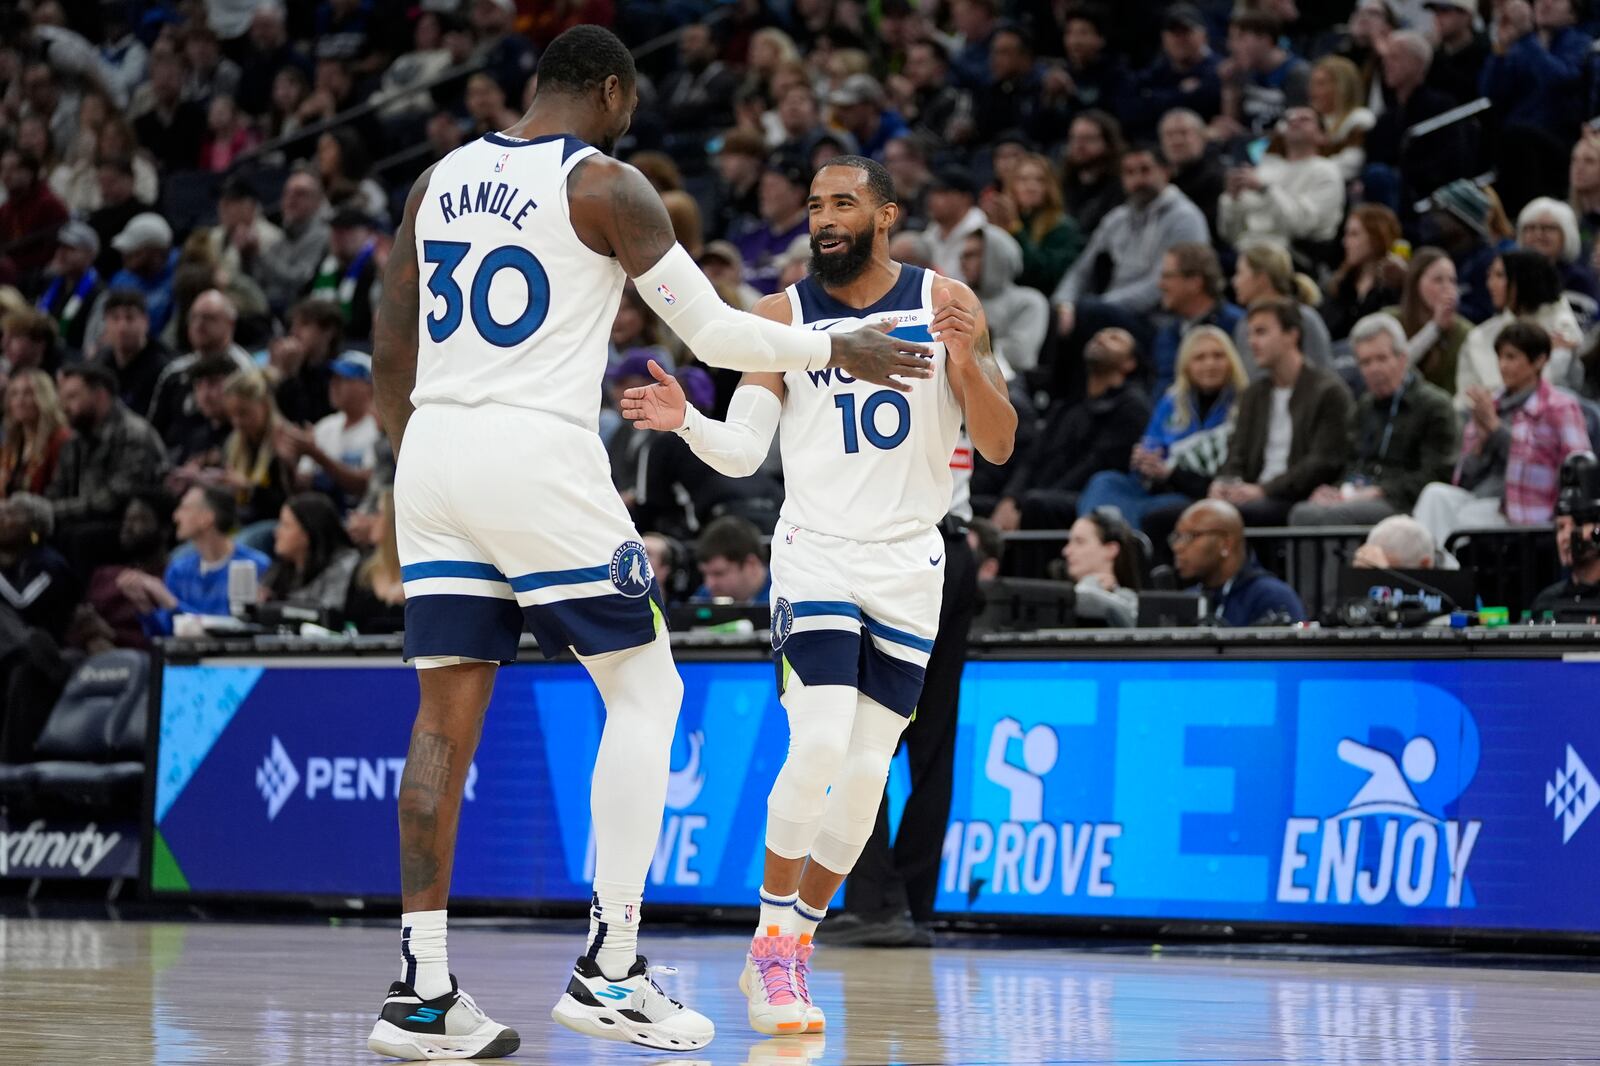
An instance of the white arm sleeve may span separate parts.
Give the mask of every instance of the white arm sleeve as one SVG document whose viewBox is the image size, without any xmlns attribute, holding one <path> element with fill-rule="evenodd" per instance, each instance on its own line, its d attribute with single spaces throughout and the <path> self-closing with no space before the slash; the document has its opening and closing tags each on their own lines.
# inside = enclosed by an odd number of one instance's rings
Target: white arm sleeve
<svg viewBox="0 0 1600 1066">
<path fill-rule="evenodd" d="M 798 330 L 727 306 L 681 244 L 675 244 L 656 264 L 635 279 L 638 291 L 645 301 L 705 364 L 741 371 L 819 370 L 827 366 L 831 358 L 831 340 L 826 332 Z"/>
<path fill-rule="evenodd" d="M 684 425 L 675 431 L 685 440 L 696 455 L 714 469 L 730 477 L 747 477 L 755 472 L 767 457 L 780 416 L 782 403 L 770 389 L 757 385 L 744 385 L 737 389 L 729 407 L 728 418 L 725 422 L 707 418 L 692 405 L 686 407 Z"/>
</svg>

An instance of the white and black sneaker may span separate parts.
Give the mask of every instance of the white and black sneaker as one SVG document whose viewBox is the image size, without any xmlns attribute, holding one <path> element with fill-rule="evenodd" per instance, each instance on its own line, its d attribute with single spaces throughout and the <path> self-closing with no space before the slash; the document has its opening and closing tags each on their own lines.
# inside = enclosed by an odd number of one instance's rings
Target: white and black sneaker
<svg viewBox="0 0 1600 1066">
<path fill-rule="evenodd" d="M 424 1000 L 406 983 L 397 981 L 392 984 L 368 1041 L 368 1048 L 376 1054 L 412 1061 L 439 1059 L 497 1058 L 513 1054 L 520 1047 L 520 1038 L 516 1031 L 492 1021 L 466 992 L 462 992 L 451 975 L 451 992 L 431 1000 Z"/>
<path fill-rule="evenodd" d="M 628 1042 L 663 1051 L 693 1051 L 704 1047 L 712 1040 L 715 1030 L 710 1019 L 666 996 L 649 974 L 677 972 L 669 967 L 650 967 L 644 957 L 639 955 L 625 979 L 608 980 L 592 958 L 579 956 L 567 989 L 552 1011 L 553 1020 L 577 1032 L 604 1039 Z"/>
</svg>

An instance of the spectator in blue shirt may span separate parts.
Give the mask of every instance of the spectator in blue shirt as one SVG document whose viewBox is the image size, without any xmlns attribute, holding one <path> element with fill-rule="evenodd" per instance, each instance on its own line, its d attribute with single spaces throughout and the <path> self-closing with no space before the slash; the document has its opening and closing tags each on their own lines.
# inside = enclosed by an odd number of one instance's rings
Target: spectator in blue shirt
<svg viewBox="0 0 1600 1066">
<path fill-rule="evenodd" d="M 1306 612 L 1300 599 L 1290 586 L 1265 571 L 1250 558 L 1244 535 L 1244 522 L 1237 508 L 1221 500 L 1203 500 L 1186 509 L 1169 539 L 1179 577 L 1195 583 L 1193 590 L 1205 596 L 1209 606 L 1208 617 L 1218 626 L 1262 626 L 1283 625 L 1306 621 Z"/>
<path fill-rule="evenodd" d="M 802 160 L 779 153 L 770 158 L 760 180 L 759 191 L 760 219 L 751 223 L 734 237 L 734 242 L 744 260 L 746 282 L 764 295 L 778 289 L 779 259 L 797 239 L 806 236 L 809 231 L 806 203 L 810 184 L 810 169 Z"/>
<path fill-rule="evenodd" d="M 175 614 L 223 616 L 230 614 L 229 575 L 233 563 L 240 561 L 253 565 L 258 582 L 271 563 L 262 553 L 235 543 L 231 534 L 237 523 L 237 505 L 232 494 L 221 488 L 197 486 L 186 491 L 173 515 L 178 536 L 194 550 L 176 552 L 161 580 L 132 568 L 124 571 L 118 583 L 126 596 L 142 606 L 141 615 L 147 632 L 153 636 L 172 634 Z"/>
<path fill-rule="evenodd" d="M 110 279 L 107 290 L 136 289 L 144 294 L 150 322 L 150 333 L 159 337 L 166 328 L 173 314 L 174 285 L 178 258 L 172 228 L 162 216 L 153 212 L 144 212 L 133 217 L 110 243 L 123 256 L 123 268 Z"/>
<path fill-rule="evenodd" d="M 704 602 L 714 599 L 728 599 L 740 604 L 767 604 L 770 598 L 771 580 L 757 528 L 747 520 L 736 516 L 724 516 L 705 526 L 694 548 L 704 584 L 691 597 L 692 601 Z"/>
<path fill-rule="evenodd" d="M 909 129 L 903 118 L 894 109 L 886 107 L 884 91 L 878 81 L 869 74 L 854 74 L 849 76 L 839 88 L 833 91 L 829 98 L 836 123 L 855 140 L 860 154 L 881 161 L 885 147 L 892 140 L 907 134 Z"/>
<path fill-rule="evenodd" d="M 1221 107 L 1220 59 L 1210 47 L 1203 17 L 1193 5 L 1179 3 L 1168 9 L 1163 18 L 1161 30 L 1161 52 L 1150 66 L 1139 72 L 1124 117 L 1130 132 L 1137 138 L 1147 138 L 1155 133 L 1161 116 L 1180 108 L 1195 112 L 1204 123 L 1216 117 Z"/>
<path fill-rule="evenodd" d="M 1480 91 L 1492 101 L 1506 126 L 1531 126 L 1562 138 L 1570 138 L 1578 123 L 1583 71 L 1593 40 L 1578 28 L 1572 0 L 1538 0 L 1531 6 L 1524 0 L 1510 0 L 1502 8 L 1490 56 L 1480 75 Z"/>
<path fill-rule="evenodd" d="M 1225 284 L 1218 257 L 1212 246 L 1196 242 L 1181 242 L 1172 246 L 1163 256 L 1159 278 L 1163 316 L 1152 343 L 1150 365 L 1146 368 L 1153 381 L 1152 396 L 1164 396 L 1174 383 L 1178 372 L 1180 346 L 1187 334 L 1199 325 L 1215 326 L 1232 336 L 1243 318 L 1242 309 L 1224 299 Z"/>
</svg>

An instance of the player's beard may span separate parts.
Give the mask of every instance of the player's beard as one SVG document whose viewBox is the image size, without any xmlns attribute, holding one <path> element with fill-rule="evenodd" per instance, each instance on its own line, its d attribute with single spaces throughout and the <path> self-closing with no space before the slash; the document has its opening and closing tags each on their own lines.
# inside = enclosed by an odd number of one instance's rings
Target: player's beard
<svg viewBox="0 0 1600 1066">
<path fill-rule="evenodd" d="M 820 251 L 817 235 L 813 234 L 810 239 L 811 254 L 810 271 L 824 287 L 846 285 L 860 275 L 872 257 L 876 236 L 875 229 L 870 227 L 863 232 L 849 234 L 845 251 L 826 255 Z"/>
</svg>

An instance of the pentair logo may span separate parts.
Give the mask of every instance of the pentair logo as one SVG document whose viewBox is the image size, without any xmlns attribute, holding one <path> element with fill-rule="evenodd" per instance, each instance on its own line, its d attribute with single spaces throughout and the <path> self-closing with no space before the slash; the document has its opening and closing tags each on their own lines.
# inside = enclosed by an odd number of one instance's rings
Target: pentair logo
<svg viewBox="0 0 1600 1066">
<path fill-rule="evenodd" d="M 1552 808 L 1554 817 L 1563 820 L 1563 844 L 1568 843 L 1600 802 L 1600 790 L 1595 779 L 1572 745 L 1566 745 L 1566 768 L 1557 770 L 1553 781 L 1545 783 L 1545 805 Z"/>
<path fill-rule="evenodd" d="M 274 820 L 286 801 L 292 795 L 300 781 L 299 774 L 279 739 L 274 735 L 269 753 L 256 772 L 256 785 L 268 807 L 268 819 Z"/>
</svg>

